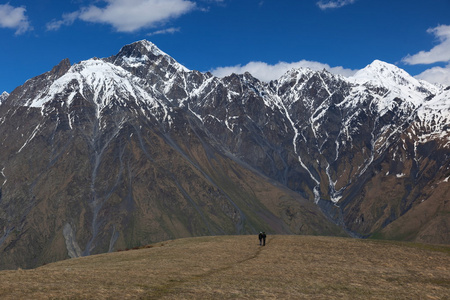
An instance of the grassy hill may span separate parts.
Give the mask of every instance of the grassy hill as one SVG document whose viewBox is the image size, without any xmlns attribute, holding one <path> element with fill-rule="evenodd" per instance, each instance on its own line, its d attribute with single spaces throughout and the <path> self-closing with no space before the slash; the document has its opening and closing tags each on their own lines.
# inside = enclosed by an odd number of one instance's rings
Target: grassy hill
<svg viewBox="0 0 450 300">
<path fill-rule="evenodd" d="M 190 238 L 167 241 L 136 250 L 124 251 L 61 261 L 30 270 L 0 271 L 0 299 L 7 299 L 218 299 L 416 299 L 450 299 L 450 247 L 446 246 L 328 237 L 281 235 L 269 235 L 266 246 L 260 246 L 256 236 L 221 236 Z"/>
</svg>

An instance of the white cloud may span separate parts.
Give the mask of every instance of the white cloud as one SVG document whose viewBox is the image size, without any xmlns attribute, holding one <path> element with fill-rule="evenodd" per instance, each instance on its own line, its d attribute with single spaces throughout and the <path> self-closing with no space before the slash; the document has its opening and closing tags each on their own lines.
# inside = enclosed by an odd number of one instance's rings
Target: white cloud
<svg viewBox="0 0 450 300">
<path fill-rule="evenodd" d="M 13 7 L 7 3 L 5 4 L 0 4 L 0 27 L 5 28 L 15 29 L 16 30 L 15 34 L 18 35 L 32 29 L 27 16 L 25 15 L 26 9 L 25 7 Z"/>
<path fill-rule="evenodd" d="M 413 55 L 409 55 L 403 58 L 403 62 L 411 65 L 422 64 L 430 64 L 438 62 L 450 62 L 450 25 L 440 25 L 439 27 L 433 28 L 428 29 L 427 32 L 435 35 L 438 39 L 440 43 L 434 47 L 429 51 L 421 51 L 418 53 Z"/>
<path fill-rule="evenodd" d="M 46 25 L 48 30 L 57 30 L 63 25 L 71 25 L 77 18 L 87 22 L 108 24 L 112 26 L 119 32 L 133 32 L 141 29 L 154 27 L 163 23 L 173 18 L 176 18 L 191 11 L 196 7 L 196 3 L 186 0 L 100 0 L 106 5 L 103 7 L 93 5 L 81 8 L 79 11 L 64 15 L 62 20 L 53 21 Z"/>
<path fill-rule="evenodd" d="M 269 82 L 269 81 L 279 79 L 283 74 L 292 69 L 297 68 L 309 68 L 312 70 L 321 70 L 325 69 L 332 73 L 342 75 L 347 77 L 356 73 L 356 70 L 347 69 L 342 67 L 331 67 L 327 64 L 312 61 L 300 60 L 302 61 L 289 63 L 285 62 L 280 62 L 274 65 L 271 65 L 264 62 L 251 62 L 243 66 L 239 65 L 226 67 L 219 67 L 210 71 L 216 76 L 221 77 L 227 76 L 233 73 L 240 74 L 247 72 L 251 73 L 255 77 L 262 81 Z"/>
<path fill-rule="evenodd" d="M 317 2 L 318 7 L 323 10 L 330 9 L 339 8 L 347 5 L 352 4 L 356 2 L 356 0 L 334 0 L 324 1 L 320 0 L 322 1 Z"/>
<path fill-rule="evenodd" d="M 408 55 L 402 59 L 403 62 L 410 65 L 442 63 L 448 63 L 445 67 L 436 66 L 425 71 L 414 77 L 434 83 L 439 83 L 445 85 L 450 85 L 450 25 L 442 25 L 428 29 L 427 32 L 434 35 L 438 40 L 440 42 L 429 51 L 421 51 L 413 55 Z"/>
<path fill-rule="evenodd" d="M 173 28 L 169 28 L 156 31 L 152 32 L 147 34 L 147 36 L 151 36 L 163 34 L 173 34 L 180 31 L 180 28 L 176 28 L 172 27 Z"/>
<path fill-rule="evenodd" d="M 57 20 L 47 23 L 46 28 L 51 31 L 52 30 L 58 30 L 62 25 L 68 26 L 72 25 L 79 16 L 80 14 L 80 12 L 72 12 L 74 13 L 63 14 L 62 19 L 63 20 Z"/>
<path fill-rule="evenodd" d="M 415 77 L 415 78 L 424 80 L 433 83 L 437 83 L 441 84 L 445 86 L 450 86 L 450 64 L 445 67 L 434 67 L 427 70 L 416 76 Z"/>
</svg>

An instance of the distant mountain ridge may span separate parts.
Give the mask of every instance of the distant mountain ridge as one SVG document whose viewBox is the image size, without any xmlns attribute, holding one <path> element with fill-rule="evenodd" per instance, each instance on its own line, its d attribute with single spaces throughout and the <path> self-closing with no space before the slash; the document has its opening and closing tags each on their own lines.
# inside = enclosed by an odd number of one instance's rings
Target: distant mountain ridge
<svg viewBox="0 0 450 300">
<path fill-rule="evenodd" d="M 450 133 L 450 89 L 417 80 L 398 67 L 377 60 L 348 79 L 322 70 L 293 69 L 277 80 L 265 84 L 248 73 L 219 78 L 184 67 L 149 41 L 143 40 L 123 47 L 117 55 L 102 59 L 95 58 L 72 65 L 66 59 L 48 72 L 27 81 L 5 98 L 0 106 L 0 135 L 3 139 L 0 160 L 2 185 L 0 197 L 0 250 L 3 254 L 0 263 L 5 267 L 38 265 L 46 261 L 91 254 L 173 238 L 200 235 L 255 233 L 262 229 L 279 233 L 349 235 L 360 237 L 375 237 L 436 243 L 450 243 L 449 223 Z"/>
</svg>

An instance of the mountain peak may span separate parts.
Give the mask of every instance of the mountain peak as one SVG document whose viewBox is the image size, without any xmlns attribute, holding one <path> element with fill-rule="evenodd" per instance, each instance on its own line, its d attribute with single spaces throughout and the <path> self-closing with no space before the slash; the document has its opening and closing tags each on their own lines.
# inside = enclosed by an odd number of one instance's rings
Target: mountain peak
<svg viewBox="0 0 450 300">
<path fill-rule="evenodd" d="M 62 60 L 58 65 L 54 66 L 50 72 L 53 74 L 58 75 L 56 76 L 60 77 L 63 75 L 70 69 L 71 65 L 70 60 L 67 58 L 66 58 Z"/>
<path fill-rule="evenodd" d="M 400 75 L 403 77 L 411 77 L 408 73 L 394 65 L 389 63 L 378 60 L 374 60 L 373 62 L 357 72 L 352 78 L 356 79 L 358 81 L 372 81 L 377 80 L 382 82 L 389 78 L 391 79 Z"/>
<path fill-rule="evenodd" d="M 144 39 L 133 43 L 128 46 L 132 46 L 140 49 L 142 48 L 146 50 L 147 52 L 146 54 L 148 55 L 150 53 L 156 56 L 161 56 L 159 55 L 168 56 L 168 54 L 162 51 L 153 43 L 149 41 Z"/>
<path fill-rule="evenodd" d="M 157 56 L 170 56 L 159 49 L 156 45 L 151 42 L 147 40 L 142 40 L 123 46 L 119 52 L 116 56 L 116 58 L 139 58 Z"/>
<path fill-rule="evenodd" d="M 126 69 L 139 67 L 146 64 L 149 61 L 155 61 L 161 58 L 169 64 L 176 66 L 176 69 L 186 71 L 190 71 L 180 64 L 168 54 L 159 49 L 156 45 L 149 41 L 144 39 L 124 46 L 121 49 L 118 54 L 112 57 L 112 62 L 117 65 L 124 67 Z"/>
<path fill-rule="evenodd" d="M 430 95 L 438 92 L 438 88 L 430 83 L 418 80 L 402 69 L 392 64 L 378 60 L 374 60 L 373 62 L 357 72 L 354 76 L 348 78 L 358 84 L 366 84 L 378 86 L 381 86 L 390 90 L 399 91 L 403 90 L 408 91 L 413 90 L 421 94 Z"/>
<path fill-rule="evenodd" d="M 372 63 L 367 66 L 370 67 L 374 67 L 389 68 L 394 69 L 399 68 L 394 65 L 377 59 L 375 59 Z"/>
</svg>

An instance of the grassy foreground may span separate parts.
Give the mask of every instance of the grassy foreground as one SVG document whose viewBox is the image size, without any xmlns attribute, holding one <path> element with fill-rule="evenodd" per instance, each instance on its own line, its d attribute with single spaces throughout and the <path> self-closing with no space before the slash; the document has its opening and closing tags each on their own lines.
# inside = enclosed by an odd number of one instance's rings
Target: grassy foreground
<svg viewBox="0 0 450 300">
<path fill-rule="evenodd" d="M 344 238 L 278 235 L 269 237 L 265 247 L 260 247 L 256 236 L 223 236 L 180 239 L 156 244 L 148 248 L 106 254 L 62 261 L 31 270 L 0 271 L 0 299 L 440 299 L 450 299 L 450 247 Z"/>
</svg>

